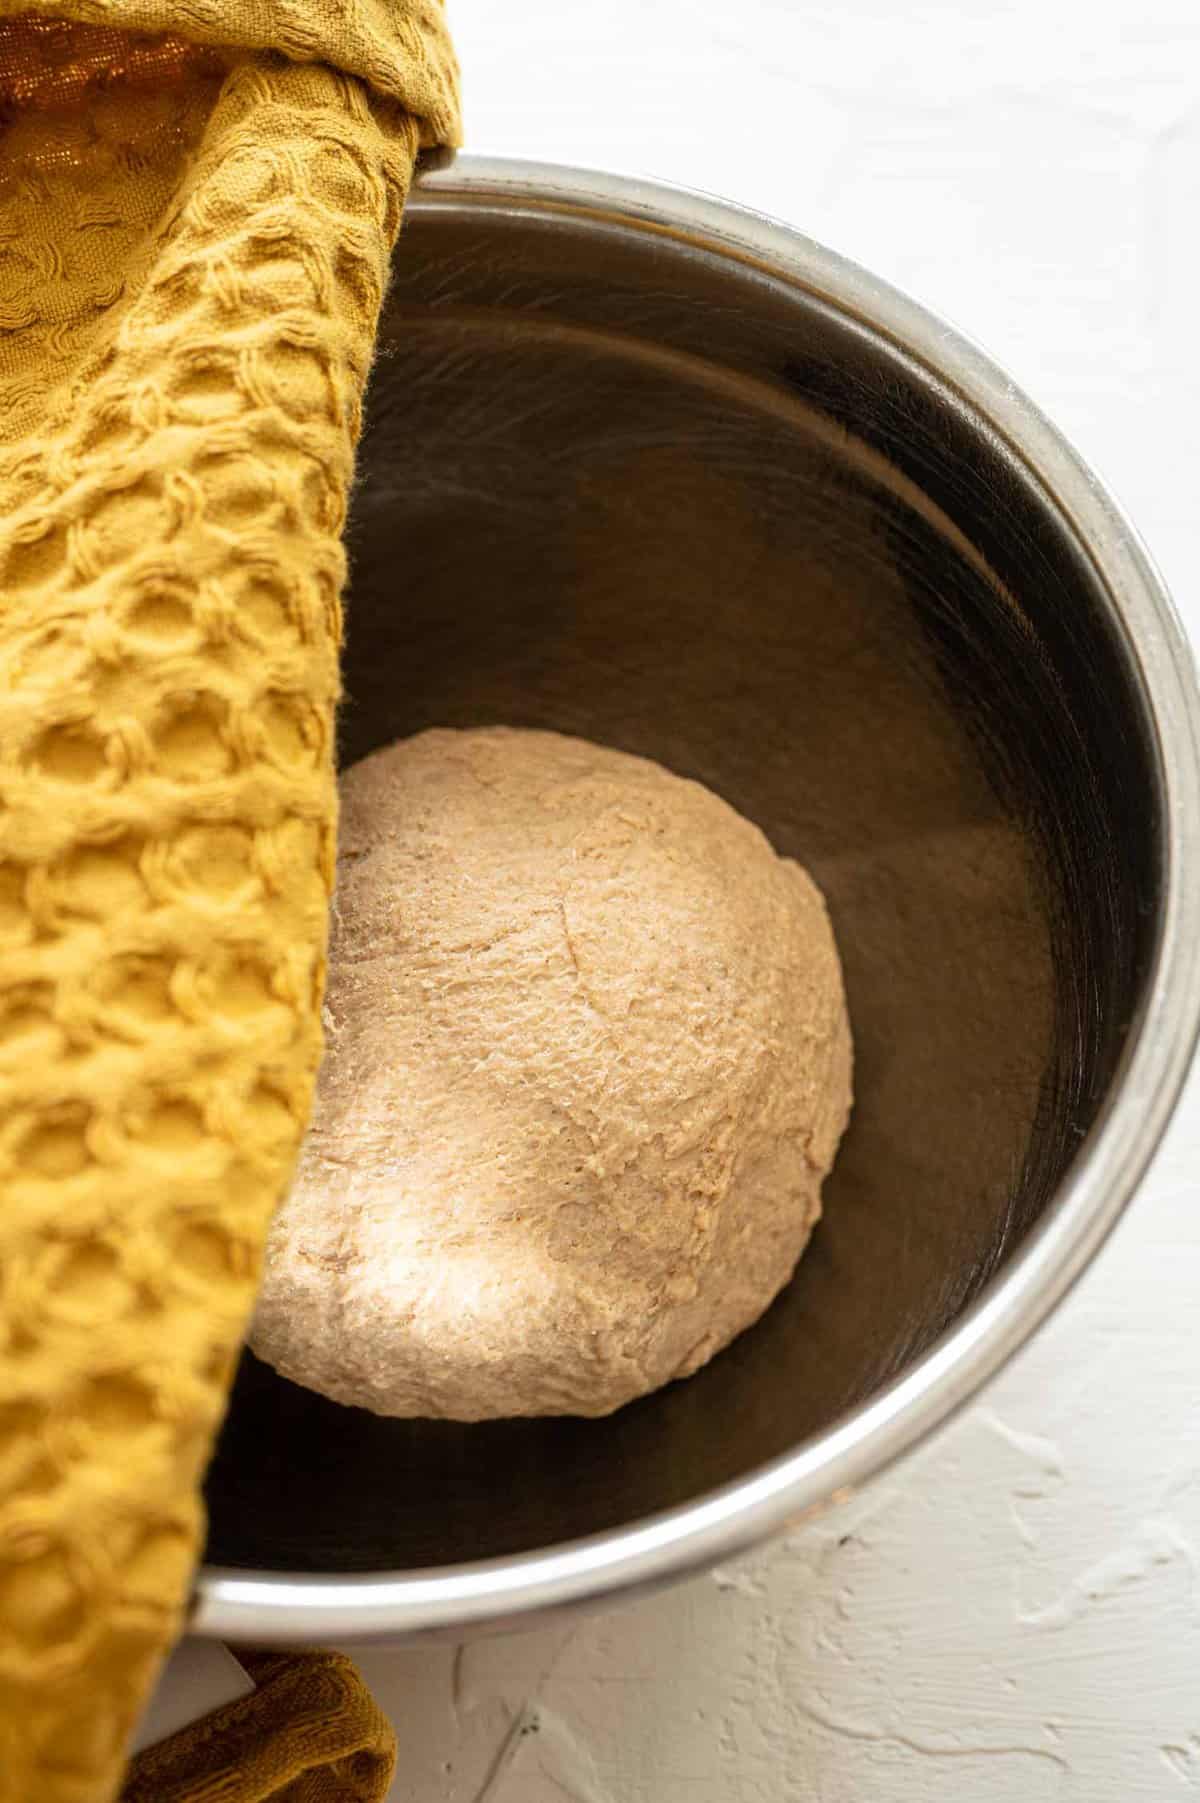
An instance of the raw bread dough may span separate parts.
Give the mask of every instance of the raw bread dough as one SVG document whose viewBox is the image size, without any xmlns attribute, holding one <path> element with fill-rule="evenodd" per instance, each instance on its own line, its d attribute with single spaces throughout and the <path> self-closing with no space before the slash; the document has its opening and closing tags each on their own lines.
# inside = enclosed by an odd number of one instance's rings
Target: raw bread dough
<svg viewBox="0 0 1200 1803">
<path fill-rule="evenodd" d="M 822 897 L 802 868 L 774 854 L 761 832 L 705 788 L 638 757 L 543 731 L 429 731 L 372 755 L 345 775 L 327 1011 L 328 1048 L 295 1183 L 273 1226 L 252 1346 L 284 1375 L 338 1400 L 390 1415 L 474 1419 L 535 1414 L 599 1415 L 698 1367 L 759 1316 L 789 1278 L 819 1213 L 821 1188 L 849 1113 L 851 1049 L 839 961 Z"/>
</svg>

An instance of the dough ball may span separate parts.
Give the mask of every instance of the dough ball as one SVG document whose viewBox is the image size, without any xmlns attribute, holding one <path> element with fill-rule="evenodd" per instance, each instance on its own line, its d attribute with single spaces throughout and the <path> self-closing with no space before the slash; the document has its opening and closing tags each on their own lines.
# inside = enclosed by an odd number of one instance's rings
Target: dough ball
<svg viewBox="0 0 1200 1803">
<path fill-rule="evenodd" d="M 601 1415 L 702 1365 L 762 1313 L 789 1278 L 820 1211 L 820 1191 L 849 1113 L 851 1049 L 839 962 L 823 899 L 803 869 L 776 856 L 760 831 L 705 788 L 638 757 L 543 731 L 429 731 L 370 756 L 345 775 L 327 1009 L 327 1051 L 295 1183 L 273 1226 L 252 1346 L 283 1374 L 334 1399 L 389 1415 L 474 1419 L 541 1414 Z"/>
</svg>

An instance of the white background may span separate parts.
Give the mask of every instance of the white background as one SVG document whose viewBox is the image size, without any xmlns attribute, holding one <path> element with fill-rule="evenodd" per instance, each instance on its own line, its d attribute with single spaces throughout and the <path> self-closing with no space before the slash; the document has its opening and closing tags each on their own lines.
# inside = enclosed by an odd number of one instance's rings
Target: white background
<svg viewBox="0 0 1200 1803">
<path fill-rule="evenodd" d="M 1149 1183 L 1109 1251 L 1037 1344 L 940 1440 L 826 1526 L 803 1532 L 744 1565 L 601 1619 L 501 1642 L 366 1656 L 363 1667 L 399 1728 L 402 1760 L 394 1798 L 434 1803 L 1144 1803 L 1200 1795 L 1200 1093 L 1195 1085 Z M 977 336 L 1061 424 L 1116 488 L 1147 536 L 1194 631 L 1200 632 L 1200 7 L 1191 0 L 459 0 L 452 0 L 474 149 L 598 165 L 698 186 L 784 217 L 887 277 Z"/>
</svg>

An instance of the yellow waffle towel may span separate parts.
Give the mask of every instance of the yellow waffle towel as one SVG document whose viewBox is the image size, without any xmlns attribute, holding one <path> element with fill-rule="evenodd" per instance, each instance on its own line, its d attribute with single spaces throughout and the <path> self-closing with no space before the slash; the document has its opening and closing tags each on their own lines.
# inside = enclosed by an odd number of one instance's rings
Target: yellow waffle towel
<svg viewBox="0 0 1200 1803">
<path fill-rule="evenodd" d="M 198 1489 L 252 1302 L 264 1232 L 303 1133 L 320 1046 L 319 1013 L 336 829 L 332 737 L 344 559 L 339 538 L 380 298 L 416 151 L 456 136 L 455 71 L 438 0 L 65 0 L 34 16 L 0 0 L 0 1794 L 10 1803 L 96 1803 L 116 1790 L 128 1732 L 180 1621 L 203 1524 Z"/>
<path fill-rule="evenodd" d="M 316 1652 L 288 1656 L 268 1653 L 239 1654 L 257 1686 L 252 1695 L 222 1707 L 134 1759 L 121 1794 L 120 1803 L 383 1803 L 396 1765 L 395 1734 L 349 1660 L 337 1653 Z"/>
</svg>

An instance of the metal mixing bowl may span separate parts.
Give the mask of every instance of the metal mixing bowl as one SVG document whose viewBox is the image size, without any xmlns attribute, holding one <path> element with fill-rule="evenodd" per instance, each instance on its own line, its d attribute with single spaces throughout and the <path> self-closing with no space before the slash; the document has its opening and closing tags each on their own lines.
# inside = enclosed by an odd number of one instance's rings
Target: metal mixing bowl
<svg viewBox="0 0 1200 1803">
<path fill-rule="evenodd" d="M 383 1421 L 296 1389 L 247 1357 L 210 1479 L 210 1562 L 198 1579 L 195 1627 L 234 1639 L 309 1641 L 464 1631 L 638 1588 L 713 1562 L 857 1487 L 954 1411 L 1032 1332 L 1082 1271 L 1125 1206 L 1166 1124 L 1190 1058 L 1200 1001 L 1197 708 L 1188 653 L 1162 585 L 1113 499 L 1029 401 L 970 343 L 875 279 L 793 232 L 712 200 L 597 175 L 465 159 L 425 173 L 412 203 L 386 308 L 351 527 L 344 760 L 427 725 L 507 722 L 562 729 L 649 755 L 712 786 L 811 868 L 827 894 L 842 950 L 857 1046 L 856 1113 L 828 1191 L 826 1217 L 792 1284 L 761 1323 L 699 1375 L 603 1420 L 463 1425 Z"/>
</svg>

